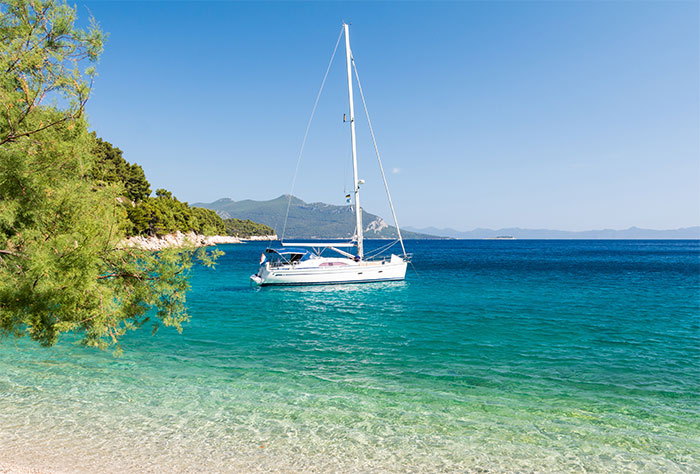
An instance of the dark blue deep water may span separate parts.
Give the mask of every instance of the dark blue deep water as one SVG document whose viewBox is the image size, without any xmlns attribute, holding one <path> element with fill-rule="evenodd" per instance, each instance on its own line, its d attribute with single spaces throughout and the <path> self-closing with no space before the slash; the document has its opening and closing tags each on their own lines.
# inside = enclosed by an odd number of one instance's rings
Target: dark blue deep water
<svg viewBox="0 0 700 474">
<path fill-rule="evenodd" d="M 248 284 L 265 243 L 220 246 L 226 252 L 215 270 L 197 268 L 192 275 L 191 318 L 182 335 L 167 329 L 128 335 L 121 359 L 65 342 L 50 350 L 25 341 L 0 344 L 0 459 L 47 468 L 91 472 L 239 472 L 243 471 L 302 472 L 700 472 L 700 241 L 407 241 L 414 258 L 405 282 L 336 286 L 257 288 Z"/>
</svg>

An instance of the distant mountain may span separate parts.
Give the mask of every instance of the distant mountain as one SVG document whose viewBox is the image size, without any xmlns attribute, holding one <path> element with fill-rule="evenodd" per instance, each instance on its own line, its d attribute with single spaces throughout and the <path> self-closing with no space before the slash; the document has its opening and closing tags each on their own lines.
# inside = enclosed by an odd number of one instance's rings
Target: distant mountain
<svg viewBox="0 0 700 474">
<path fill-rule="evenodd" d="M 340 206 L 321 203 L 307 203 L 296 197 L 292 196 L 285 236 L 290 239 L 315 238 L 323 239 L 352 237 L 355 229 L 355 216 L 351 206 Z M 212 203 L 195 203 L 191 206 L 215 210 L 223 219 L 232 218 L 247 219 L 264 224 L 274 229 L 281 236 L 288 203 L 288 195 L 283 195 L 275 199 L 267 201 L 258 201 L 250 200 L 234 201 L 228 198 L 220 199 Z M 381 217 L 363 211 L 364 234 L 366 238 L 397 238 L 396 228 L 387 224 Z M 407 231 L 402 231 L 402 236 L 407 239 L 437 238 L 432 235 Z"/>
<path fill-rule="evenodd" d="M 458 231 L 450 228 L 440 229 L 434 227 L 422 228 L 407 227 L 407 230 L 427 233 L 443 237 L 462 239 L 475 239 L 492 238 L 502 236 L 510 236 L 520 239 L 700 239 L 700 226 L 668 230 L 656 230 L 633 227 L 622 230 L 605 229 L 601 230 L 577 231 L 568 231 L 540 229 L 505 228 L 496 230 L 480 228 L 469 231 Z"/>
</svg>

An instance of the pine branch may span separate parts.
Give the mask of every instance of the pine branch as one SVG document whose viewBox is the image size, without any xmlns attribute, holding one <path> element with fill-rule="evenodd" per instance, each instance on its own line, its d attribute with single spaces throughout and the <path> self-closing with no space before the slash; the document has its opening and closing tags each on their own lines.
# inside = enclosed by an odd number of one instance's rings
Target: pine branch
<svg viewBox="0 0 700 474">
<path fill-rule="evenodd" d="M 0 250 L 0 254 L 9 255 L 21 258 L 27 258 L 24 255 L 13 251 L 7 250 Z"/>
</svg>

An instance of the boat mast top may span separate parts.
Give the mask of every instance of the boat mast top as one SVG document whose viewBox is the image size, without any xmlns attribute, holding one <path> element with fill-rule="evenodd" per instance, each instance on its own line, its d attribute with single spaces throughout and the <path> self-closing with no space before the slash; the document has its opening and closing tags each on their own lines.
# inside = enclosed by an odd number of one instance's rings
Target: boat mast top
<svg viewBox="0 0 700 474">
<path fill-rule="evenodd" d="M 349 34 L 349 24 L 343 23 L 345 37 L 348 86 L 349 103 L 351 138 L 353 169 L 353 180 L 355 203 L 357 241 L 357 252 L 360 259 L 364 258 L 363 241 L 362 211 L 360 206 L 359 183 L 357 166 L 356 145 L 356 140 L 353 93 L 352 66 L 352 55 L 350 47 Z"/>
</svg>

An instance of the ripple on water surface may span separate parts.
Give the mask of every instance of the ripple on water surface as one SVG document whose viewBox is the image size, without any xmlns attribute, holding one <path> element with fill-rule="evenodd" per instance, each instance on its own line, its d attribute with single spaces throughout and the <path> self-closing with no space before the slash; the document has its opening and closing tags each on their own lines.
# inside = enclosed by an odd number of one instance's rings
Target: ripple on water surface
<svg viewBox="0 0 700 474">
<path fill-rule="evenodd" d="M 511 472 L 697 472 L 700 468 L 699 382 L 700 248 L 697 242 L 415 241 L 408 244 L 417 257 L 406 281 L 382 284 L 291 288 L 252 288 L 247 281 L 262 248 L 259 244 L 222 246 L 227 252 L 216 270 L 196 269 L 189 301 L 193 318 L 182 335 L 163 329 L 155 337 L 137 332 L 124 341 L 125 355 L 119 359 L 65 342 L 48 351 L 25 341 L 0 345 L 0 458 L 9 462 L 82 472 L 400 471 Z"/>
</svg>

